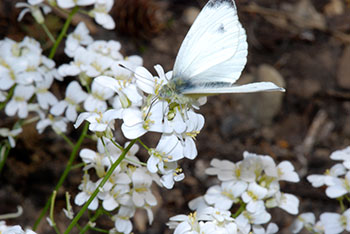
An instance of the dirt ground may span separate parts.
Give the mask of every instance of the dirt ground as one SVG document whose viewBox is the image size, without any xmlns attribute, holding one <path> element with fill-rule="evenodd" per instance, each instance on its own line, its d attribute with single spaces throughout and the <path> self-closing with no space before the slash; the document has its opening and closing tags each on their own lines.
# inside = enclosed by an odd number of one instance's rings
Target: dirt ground
<svg viewBox="0 0 350 234">
<path fill-rule="evenodd" d="M 144 212 L 137 213 L 134 219 L 134 233 L 139 234 L 151 234 L 170 233 L 165 224 L 172 215 L 190 212 L 186 205 L 188 201 L 205 193 L 207 188 L 217 182 L 214 178 L 209 177 L 203 173 L 213 157 L 235 161 L 241 160 L 244 151 L 270 155 L 278 162 L 285 160 L 291 161 L 301 176 L 301 182 L 297 184 L 287 183 L 282 185 L 282 191 L 297 195 L 300 200 L 300 212 L 313 212 L 317 215 L 325 211 L 335 211 L 339 207 L 336 202 L 327 198 L 323 188 L 318 189 L 312 188 L 305 178 L 309 174 L 322 173 L 334 164 L 329 158 L 330 152 L 350 146 L 350 0 L 236 0 L 240 20 L 247 32 L 249 48 L 248 63 L 243 73 L 242 82 L 254 80 L 259 81 L 270 80 L 287 88 L 285 93 L 225 95 L 209 97 L 208 103 L 200 109 L 206 120 L 205 126 L 197 138 L 198 156 L 194 161 L 186 160 L 180 161 L 186 176 L 185 180 L 176 184 L 174 189 L 169 191 L 154 187 L 159 204 L 154 210 L 155 220 L 152 226 L 148 226 Z M 123 55 L 139 54 L 143 57 L 145 67 L 154 72 L 153 66 L 159 63 L 167 70 L 172 69 L 178 49 L 195 16 L 206 2 L 205 0 L 120 0 L 119 4 L 113 11 L 119 29 L 112 31 L 101 30 L 91 21 L 87 21 L 93 30 L 93 38 L 107 40 L 112 39 L 119 40 L 122 44 Z M 9 220 L 7 224 L 19 224 L 23 226 L 31 226 L 45 203 L 64 168 L 70 152 L 69 146 L 50 130 L 39 136 L 33 125 L 27 127 L 18 139 L 17 147 L 11 151 L 6 165 L 0 177 L 0 214 L 14 212 L 18 204 L 24 207 L 24 213 L 20 218 Z M 44 48 L 50 47 L 44 35 L 37 26 L 33 26 L 29 15 L 24 19 L 23 24 L 18 24 L 16 18 L 19 11 L 14 8 L 14 0 L 1 0 L 0 5 L 0 38 L 7 37 L 20 40 L 28 33 L 42 42 Z M 77 186 L 81 179 L 81 171 L 73 170 L 57 196 L 56 221 L 62 231 L 69 223 L 60 210 L 65 206 L 64 192 L 69 190 L 73 196 L 78 192 Z M 279 233 L 290 233 L 289 228 L 295 217 L 275 208 L 272 212 L 272 219 L 280 228 Z M 57 33 L 64 21 L 64 16 L 56 17 L 50 16 L 49 27 Z M 55 232 L 43 221 L 37 233 L 47 234 Z M 1 120 L 0 127 L 9 126 L 14 120 L 5 117 L 4 113 L 0 112 Z M 56 60 L 58 64 L 67 61 L 61 49 Z M 150 145 L 155 145 L 154 134 L 143 139 Z M 102 217 L 98 224 L 107 227 L 114 225 Z M 70 131 L 69 137 L 75 141 L 79 137 L 79 131 Z M 149 8 L 151 13 L 142 15 L 141 19 L 135 15 Z M 92 142 L 86 141 L 82 146 L 94 149 Z M 54 86 L 54 90 L 57 94 L 62 88 Z M 125 25 L 126 20 L 133 23 Z"/>
</svg>

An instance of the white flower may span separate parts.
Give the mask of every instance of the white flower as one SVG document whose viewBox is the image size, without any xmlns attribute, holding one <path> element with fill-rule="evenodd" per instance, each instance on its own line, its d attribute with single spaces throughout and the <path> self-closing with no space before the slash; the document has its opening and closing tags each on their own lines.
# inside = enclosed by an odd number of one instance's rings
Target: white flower
<svg viewBox="0 0 350 234">
<path fill-rule="evenodd" d="M 183 158 L 183 148 L 181 144 L 178 140 L 176 136 L 167 134 L 163 134 L 160 139 L 156 148 L 157 149 L 151 149 L 149 153 L 151 155 L 150 156 L 147 162 L 147 166 L 148 170 L 152 173 L 156 173 L 158 171 L 159 165 L 159 164 L 163 165 L 164 162 L 172 162 L 177 161 Z"/>
<path fill-rule="evenodd" d="M 342 160 L 344 161 L 343 164 L 347 169 L 350 169 L 350 147 L 347 147 L 347 148 L 333 152 L 330 156 L 331 159 L 336 160 Z"/>
<path fill-rule="evenodd" d="M 86 165 L 83 170 L 87 170 L 91 168 L 94 168 L 96 171 L 97 176 L 102 177 L 105 175 L 105 166 L 107 166 L 105 163 L 105 155 L 101 153 L 98 153 L 92 150 L 83 148 L 80 152 L 79 155 L 82 159 L 83 161 Z"/>
<path fill-rule="evenodd" d="M 83 102 L 87 97 L 87 94 L 83 90 L 77 81 L 71 81 L 67 87 L 66 92 L 66 96 L 64 100 L 60 101 L 54 105 L 53 106 L 50 110 L 50 113 L 57 116 L 57 115 L 61 115 L 64 111 L 66 108 L 66 112 L 65 116 L 66 116 L 68 120 L 72 121 L 72 122 L 76 120 L 77 116 L 77 110 L 79 107 L 79 103 Z"/>
<path fill-rule="evenodd" d="M 293 165 L 288 161 L 284 161 L 280 163 L 279 163 L 277 167 L 278 173 L 278 180 L 282 180 L 290 182 L 295 182 L 295 183 L 300 181 L 298 174 L 296 173 Z"/>
<path fill-rule="evenodd" d="M 84 102 L 84 106 L 85 110 L 92 112 L 100 111 L 103 112 L 107 110 L 107 105 L 106 100 L 112 97 L 114 94 L 113 90 L 110 89 L 100 85 L 99 83 L 94 80 L 92 83 L 91 88 L 91 94 L 88 94 L 88 96 Z"/>
<path fill-rule="evenodd" d="M 233 204 L 238 202 L 239 201 L 239 197 L 241 196 L 243 192 L 245 192 L 248 186 L 245 182 L 241 181 L 235 182 L 232 181 L 222 182 L 221 186 L 217 185 L 215 185 L 209 188 L 204 196 L 205 201 L 209 204 L 215 206 L 213 207 L 218 208 L 224 210 L 229 210 L 232 206 Z"/>
<path fill-rule="evenodd" d="M 74 55 L 76 51 L 79 47 L 81 45 L 88 45 L 92 43 L 93 42 L 93 38 L 89 35 L 89 31 L 84 22 L 80 22 L 76 27 L 74 31 L 68 35 L 65 44 L 65 48 L 64 50 L 66 54 L 70 57 L 74 57 Z"/>
<path fill-rule="evenodd" d="M 35 232 L 29 229 L 27 229 L 24 231 L 19 225 L 11 226 L 7 226 L 5 222 L 6 221 L 0 221 L 0 233 L 3 234 L 36 234 Z"/>
<path fill-rule="evenodd" d="M 8 137 L 8 140 L 10 144 L 11 148 L 14 148 L 16 144 L 15 140 L 14 138 L 22 132 L 22 128 L 17 128 L 12 130 L 5 128 L 0 128 L 0 135 L 3 137 Z"/>
<path fill-rule="evenodd" d="M 343 180 L 343 178 L 333 178 L 333 184 L 329 186 L 326 190 L 326 195 L 331 198 L 335 198 L 340 197 L 348 193 L 350 193 L 350 171 L 348 171 L 345 176 Z"/>
<path fill-rule="evenodd" d="M 118 41 L 110 40 L 111 41 L 97 40 L 92 43 L 93 44 L 88 45 L 87 50 L 92 51 L 98 54 L 111 58 L 115 61 L 118 61 L 123 60 L 123 55 L 120 53 L 121 45 Z M 114 67 L 115 68 L 116 68 L 115 64 L 112 65 L 112 71 Z"/>
<path fill-rule="evenodd" d="M 350 232 L 350 209 L 348 209 L 341 215 L 342 214 L 332 213 L 326 212 L 320 215 L 320 220 L 322 223 L 324 227 L 325 234 L 334 234 L 341 233 L 345 230 L 349 232 Z"/>
<path fill-rule="evenodd" d="M 95 0 L 57 0 L 57 5 L 62 8 L 71 8 L 75 6 L 86 6 L 94 4 L 97 1 Z"/>
<path fill-rule="evenodd" d="M 165 133 L 170 132 L 170 128 L 163 122 L 165 110 L 168 104 L 162 101 L 159 101 L 153 105 L 150 109 L 141 111 L 137 108 L 132 107 L 124 110 L 122 116 L 123 120 L 122 129 L 124 136 L 130 139 L 134 139 L 139 137 L 149 131 L 157 132 L 161 132 Z"/>
<path fill-rule="evenodd" d="M 292 194 L 277 192 L 274 196 L 273 198 L 269 199 L 266 203 L 266 207 L 272 208 L 273 207 L 278 207 L 284 210 L 289 213 L 294 215 L 298 214 L 298 210 L 299 202 L 298 198 Z"/>
<path fill-rule="evenodd" d="M 345 175 L 346 171 L 346 168 L 341 164 L 335 164 L 335 165 L 331 167 L 332 168 L 328 170 L 322 175 L 318 175 L 316 174 L 307 176 L 307 180 L 311 183 L 313 187 L 320 187 L 324 185 L 330 186 L 334 184 L 334 178 L 336 178 L 339 176 Z"/>
<path fill-rule="evenodd" d="M 78 48 L 77 48 L 74 54 L 74 61 L 70 62 L 70 64 L 63 64 L 58 68 L 58 72 L 61 76 L 65 77 L 66 76 L 74 76 L 78 75 L 78 74 L 86 71 L 86 67 L 93 61 L 94 57 L 94 53 L 85 49 L 86 48 L 80 47 Z"/>
<path fill-rule="evenodd" d="M 177 162 L 162 162 L 164 163 L 159 163 L 158 166 L 160 174 L 162 175 L 160 181 L 165 188 L 169 189 L 173 188 L 175 182 L 177 182 L 182 180 L 186 177 L 185 176 L 182 169 L 178 167 L 178 166 Z"/>
<path fill-rule="evenodd" d="M 316 219 L 314 214 L 310 212 L 306 213 L 304 213 L 300 214 L 294 222 L 291 228 L 291 232 L 294 233 L 299 233 L 303 228 L 304 227 L 308 230 L 312 230 L 313 227 L 315 223 Z"/>
<path fill-rule="evenodd" d="M 112 66 L 113 62 L 114 61 L 110 58 L 105 56 L 102 56 L 96 53 L 90 51 L 91 61 L 89 61 L 84 68 L 87 76 L 91 77 L 95 77 L 101 75 L 105 72 Z"/>
<path fill-rule="evenodd" d="M 198 217 L 196 212 L 194 212 L 187 216 L 188 215 L 177 215 L 170 218 L 170 222 L 167 223 L 170 229 L 175 229 L 174 234 L 195 234 L 200 233 L 199 220 L 202 218 L 200 213 L 199 212 Z"/>
<path fill-rule="evenodd" d="M 38 24 L 43 24 L 44 22 L 44 17 L 42 14 L 41 9 L 43 10 L 44 14 L 47 14 L 51 12 L 51 8 L 48 6 L 42 3 L 43 1 L 44 0 L 38 1 L 30 0 L 32 1 L 27 1 L 30 3 L 29 4 L 22 2 L 16 3 L 16 7 L 19 8 L 25 8 L 20 13 L 18 17 L 18 21 L 21 21 L 26 13 L 30 12 Z"/>
<path fill-rule="evenodd" d="M 153 76 L 146 68 L 142 67 L 140 67 L 136 68 L 135 73 L 136 83 L 140 89 L 149 94 L 157 95 L 161 87 L 167 83 L 167 80 L 171 79 L 172 75 L 172 71 L 165 74 L 163 68 L 159 65 L 154 66 L 154 67 L 158 74 L 158 76 Z"/>
<path fill-rule="evenodd" d="M 79 186 L 79 190 L 83 190 L 77 194 L 74 201 L 76 205 L 80 206 L 87 202 L 91 195 L 97 187 L 97 186 L 98 185 L 91 181 L 87 173 L 83 176 L 83 180 L 82 182 Z M 87 208 L 91 210 L 96 210 L 98 207 L 98 199 L 96 196 Z"/>
<path fill-rule="evenodd" d="M 108 211 L 112 211 L 117 208 L 120 204 L 127 204 L 127 203 L 131 198 L 129 194 L 130 188 L 129 184 L 115 184 L 111 189 L 110 191 L 102 193 L 100 193 L 98 197 L 103 201 L 102 204 L 103 208 Z"/>
<path fill-rule="evenodd" d="M 43 118 L 39 121 L 38 122 L 36 126 L 37 129 L 40 134 L 49 126 L 51 126 L 54 131 L 59 134 L 62 133 L 66 132 L 67 128 L 67 121 L 65 118 L 61 117 L 56 117 L 49 115 L 48 114 L 47 118 Z"/>
<path fill-rule="evenodd" d="M 137 207 L 142 207 L 146 205 L 147 204 L 151 206 L 155 206 L 157 203 L 157 201 L 155 197 L 152 193 L 150 187 L 152 183 L 152 177 L 148 174 L 144 168 L 136 168 L 131 177 L 132 181 L 132 200 Z"/>
<path fill-rule="evenodd" d="M 267 223 L 271 219 L 271 215 L 265 210 L 263 206 L 261 208 L 256 211 L 257 212 L 252 213 L 248 211 L 244 211 L 236 218 L 236 222 L 238 226 L 238 229 L 242 229 L 241 228 L 249 230 L 251 229 L 251 224 L 255 224 L 258 225 Z M 245 233 L 244 230 L 243 233 Z"/>
<path fill-rule="evenodd" d="M 121 206 L 118 211 L 118 214 L 113 217 L 113 218 L 115 221 L 115 229 L 120 233 L 128 234 L 131 233 L 132 229 L 132 223 L 130 220 L 130 218 L 134 216 L 135 210 L 133 207 Z"/>
<path fill-rule="evenodd" d="M 56 97 L 50 92 L 48 90 L 51 86 L 53 82 L 53 77 L 48 77 L 42 81 L 38 82 L 35 82 L 35 91 L 38 102 L 40 107 L 46 110 L 47 109 L 48 109 L 50 105 L 52 106 L 58 102 Z"/>
<path fill-rule="evenodd" d="M 6 99 L 8 94 L 7 93 L 0 90 L 0 102 L 4 102 Z"/>
<path fill-rule="evenodd" d="M 114 92 L 118 93 L 120 103 L 123 108 L 127 108 L 131 106 L 132 105 L 136 106 L 141 104 L 143 99 L 143 97 L 139 93 L 136 86 L 135 85 L 130 83 L 130 79 L 127 78 L 129 77 L 124 77 L 127 79 L 122 79 L 118 80 L 111 77 L 105 76 L 96 77 L 95 81 L 100 85 L 104 87 L 112 89 Z"/>
<path fill-rule="evenodd" d="M 11 116 L 15 115 L 18 111 L 18 116 L 21 118 L 26 118 L 28 114 L 28 106 L 27 102 L 31 97 L 34 93 L 34 87 L 32 86 L 25 86 L 19 85 L 15 87 L 14 94 L 12 98 L 7 104 L 5 108 L 5 113 L 10 116 Z"/>
<path fill-rule="evenodd" d="M 279 229 L 277 225 L 274 223 L 269 223 L 266 229 L 266 230 L 260 225 L 253 225 L 253 233 L 256 234 L 272 234 L 277 233 Z"/>
<path fill-rule="evenodd" d="M 115 28 L 115 23 L 113 19 L 108 13 L 111 10 L 114 3 L 114 0 L 97 0 L 94 6 L 94 8 L 89 14 L 93 17 L 94 17 L 96 22 L 101 25 L 105 28 L 110 30 Z"/>
<path fill-rule="evenodd" d="M 204 118 L 201 114 L 197 114 L 191 110 L 190 110 L 186 112 L 187 117 L 184 123 L 184 128 L 183 132 L 180 126 L 181 126 L 181 122 L 177 121 L 176 122 L 176 126 L 172 126 L 174 129 L 174 131 L 180 134 L 182 139 L 183 149 L 183 153 L 184 157 L 185 157 L 192 160 L 197 156 L 197 151 L 196 146 L 194 140 L 197 135 L 203 127 L 204 125 Z M 173 122 L 177 116 L 181 116 L 181 112 L 177 112 L 175 118 L 174 117 Z M 169 121 L 169 125 L 171 126 L 171 121 Z"/>
<path fill-rule="evenodd" d="M 255 182 L 264 170 L 264 164 L 265 164 L 262 156 L 252 153 L 245 151 L 243 154 L 244 159 L 240 162 L 238 166 L 239 166 L 240 179 L 247 182 Z"/>
<path fill-rule="evenodd" d="M 92 113 L 86 112 L 82 113 L 79 115 L 75 125 L 74 126 L 75 128 L 79 127 L 81 123 L 85 120 L 89 122 L 90 123 L 89 128 L 90 131 L 97 132 L 102 132 L 114 130 L 114 120 L 116 119 L 120 119 L 121 117 L 121 111 L 119 110 L 112 109 L 103 113 L 99 112 L 99 113 L 90 112 Z"/>
<path fill-rule="evenodd" d="M 214 158 L 210 163 L 210 164 L 212 167 L 206 169 L 206 174 L 211 175 L 217 175 L 218 179 L 221 181 L 235 181 L 239 179 L 239 169 L 233 162 L 226 160 L 221 160 Z"/>
<path fill-rule="evenodd" d="M 209 216 L 211 220 L 208 221 L 204 223 L 200 223 L 200 228 L 201 232 L 199 233 L 208 234 L 216 233 L 229 234 L 236 234 L 237 232 L 237 226 L 234 220 L 231 216 L 231 212 L 224 210 L 217 209 L 212 207 L 209 207 L 205 209 L 201 212 Z"/>
<path fill-rule="evenodd" d="M 263 203 L 262 199 L 265 198 L 266 195 L 268 191 L 267 190 L 267 189 L 261 186 L 254 182 L 252 183 L 250 183 L 247 189 L 242 195 L 242 199 L 247 205 L 246 207 L 247 211 L 254 213 Z"/>
</svg>

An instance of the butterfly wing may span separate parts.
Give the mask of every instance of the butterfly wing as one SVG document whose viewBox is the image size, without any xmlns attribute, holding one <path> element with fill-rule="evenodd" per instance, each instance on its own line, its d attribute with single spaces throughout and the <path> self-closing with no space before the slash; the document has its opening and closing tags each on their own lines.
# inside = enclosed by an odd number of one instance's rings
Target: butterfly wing
<svg viewBox="0 0 350 234">
<path fill-rule="evenodd" d="M 211 94 L 228 93 L 246 93 L 266 91 L 280 91 L 284 92 L 286 90 L 285 89 L 278 86 L 271 82 L 259 82 L 251 83 L 243 85 L 231 85 L 231 83 L 223 82 L 205 82 L 207 83 L 202 82 L 194 85 L 182 91 L 182 94 L 189 95 L 193 94 L 194 95 L 206 96 Z"/>
<path fill-rule="evenodd" d="M 238 19 L 235 3 L 231 0 L 209 0 L 196 19 L 185 38 L 181 46 L 174 65 L 174 71 L 173 78 L 183 80 L 187 83 L 205 82 L 227 82 L 234 83 L 239 77 L 246 63 L 247 49 L 246 34 Z"/>
</svg>

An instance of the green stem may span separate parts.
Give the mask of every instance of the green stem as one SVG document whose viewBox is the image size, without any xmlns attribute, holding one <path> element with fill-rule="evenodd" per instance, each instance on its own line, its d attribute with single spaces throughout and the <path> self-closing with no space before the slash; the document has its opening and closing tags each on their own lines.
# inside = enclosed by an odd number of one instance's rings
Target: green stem
<svg viewBox="0 0 350 234">
<path fill-rule="evenodd" d="M 77 163 L 79 164 L 72 165 L 71 170 L 83 167 L 85 164 L 86 163 Z"/>
<path fill-rule="evenodd" d="M 120 150 L 122 151 L 125 149 L 117 143 L 112 139 L 109 140 Z"/>
<path fill-rule="evenodd" d="M 48 213 L 50 213 L 49 217 L 50 217 L 51 224 L 53 228 L 57 234 L 60 234 L 60 232 L 54 220 L 54 208 L 55 200 L 57 192 L 55 189 L 52 194 L 51 199 L 50 212 Z"/>
<path fill-rule="evenodd" d="M 96 213 L 94 215 L 84 227 L 80 230 L 79 234 L 83 234 L 84 233 L 90 228 L 91 228 L 91 223 L 96 221 L 98 217 L 102 214 L 103 214 L 103 211 L 100 209 L 98 209 Z"/>
<path fill-rule="evenodd" d="M 338 202 L 339 201 L 342 212 L 346 211 L 345 210 L 344 201 L 344 196 L 337 198 Z"/>
<path fill-rule="evenodd" d="M 1 173 L 3 168 L 6 162 L 8 156 L 11 149 L 10 145 L 8 141 L 6 141 L 6 143 L 2 145 L 0 149 L 0 153 L 2 153 L 3 149 L 4 146 L 5 148 L 5 150 L 3 155 L 1 155 L 0 162 L 0 175 Z"/>
<path fill-rule="evenodd" d="M 109 230 L 107 230 L 99 228 L 94 227 L 90 227 L 91 229 L 97 232 L 104 233 L 110 233 Z"/>
<path fill-rule="evenodd" d="M 108 180 L 116 168 L 121 162 L 123 160 L 130 149 L 135 143 L 138 140 L 136 139 L 135 139 L 130 142 L 130 143 L 125 149 L 117 160 L 113 163 L 111 167 L 107 172 L 105 176 L 98 186 L 92 194 L 88 200 L 81 209 L 76 216 L 72 221 L 64 233 L 64 234 L 68 234 L 77 223 L 82 216 L 84 214 L 88 207 L 95 198 L 99 192 L 100 190 Z"/>
<path fill-rule="evenodd" d="M 11 219 L 20 217 L 23 213 L 23 208 L 21 206 L 17 206 L 17 212 L 13 213 L 1 214 L 0 216 L 0 220 Z"/>
<path fill-rule="evenodd" d="M 87 123 L 85 123 L 83 130 L 75 146 L 72 151 L 68 161 L 67 164 L 67 165 L 58 182 L 56 185 L 54 190 L 57 191 L 61 186 L 65 180 L 72 167 L 74 161 L 82 143 L 87 133 L 89 124 Z M 34 224 L 33 228 L 34 232 L 37 228 L 42 219 L 45 215 L 50 205 L 52 196 L 50 196 L 38 218 Z"/>
<path fill-rule="evenodd" d="M 63 133 L 62 132 L 58 134 L 73 148 L 75 147 L 74 143 Z"/>
<path fill-rule="evenodd" d="M 40 24 L 43 29 L 49 38 L 52 42 L 53 43 L 57 42 L 56 41 L 56 40 L 45 24 L 46 23 L 41 23 L 43 24 Z"/>
<path fill-rule="evenodd" d="M 236 213 L 232 215 L 233 218 L 237 218 L 245 209 L 246 208 L 246 204 L 244 202 L 240 201 L 240 205 L 239 209 L 235 212 Z"/>
<path fill-rule="evenodd" d="M 8 101 L 12 98 L 14 91 L 14 90 L 16 86 L 17 85 L 13 85 L 10 89 L 8 93 L 5 101 L 0 103 L 0 110 L 2 110 L 6 105 Z"/>
<path fill-rule="evenodd" d="M 150 148 L 145 145 L 139 138 L 138 141 L 148 152 L 150 149 Z"/>
<path fill-rule="evenodd" d="M 51 50 L 49 56 L 50 60 L 51 58 L 52 60 L 55 55 L 57 49 L 60 43 L 66 34 L 66 33 L 71 22 L 75 13 L 78 11 L 79 7 L 77 6 L 73 8 L 73 9 L 69 14 L 60 33 Z"/>
</svg>

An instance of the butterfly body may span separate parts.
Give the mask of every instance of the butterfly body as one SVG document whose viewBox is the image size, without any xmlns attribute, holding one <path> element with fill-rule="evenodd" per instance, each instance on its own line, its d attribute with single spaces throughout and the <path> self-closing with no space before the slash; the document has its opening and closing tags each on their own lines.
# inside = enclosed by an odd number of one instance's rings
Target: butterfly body
<svg viewBox="0 0 350 234">
<path fill-rule="evenodd" d="M 189 89 L 192 86 L 191 81 L 185 79 L 177 78 L 172 78 L 171 80 L 159 90 L 159 98 L 162 99 L 167 100 L 171 102 L 175 102 L 179 104 L 189 104 L 194 102 L 195 98 L 185 94 L 183 94 L 183 90 Z"/>
</svg>

